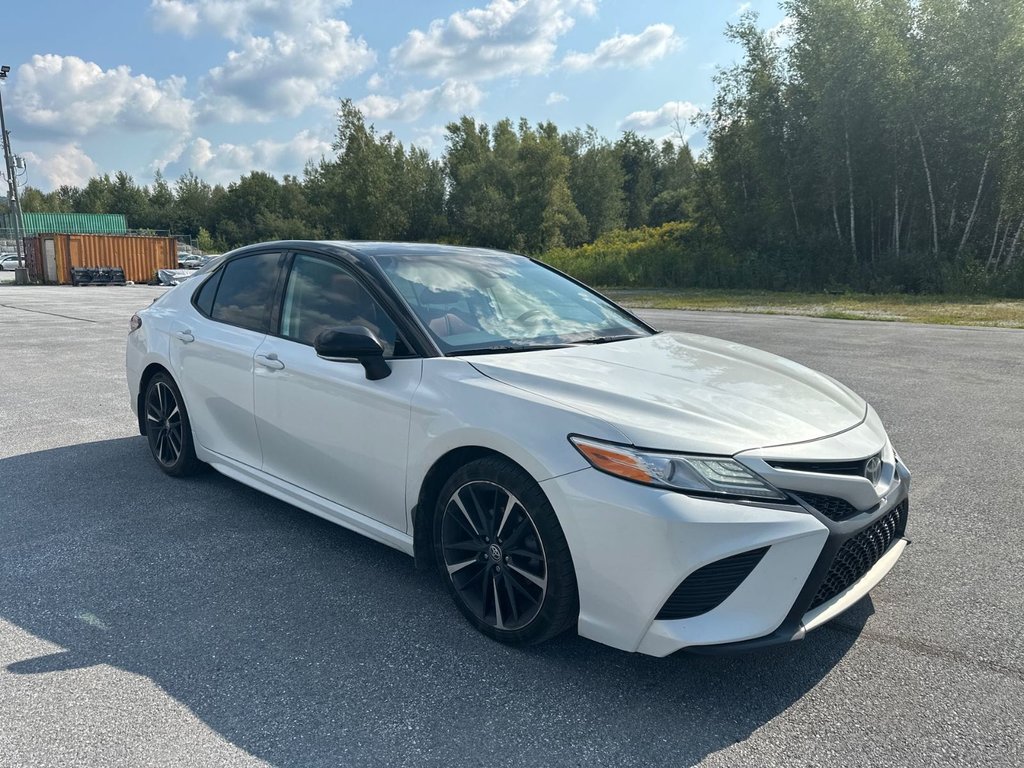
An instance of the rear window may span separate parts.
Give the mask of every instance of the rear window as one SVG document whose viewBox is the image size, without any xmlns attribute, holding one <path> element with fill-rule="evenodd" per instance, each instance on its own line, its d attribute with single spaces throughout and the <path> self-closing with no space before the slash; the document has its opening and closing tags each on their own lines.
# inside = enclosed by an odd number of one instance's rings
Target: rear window
<svg viewBox="0 0 1024 768">
<path fill-rule="evenodd" d="M 265 253 L 233 259 L 224 266 L 210 314 L 213 319 L 252 330 L 265 333 L 269 331 L 272 298 L 274 294 L 280 270 L 278 264 L 280 255 L 276 253 Z"/>
<path fill-rule="evenodd" d="M 215 296 L 223 271 L 223 270 L 217 272 L 200 287 L 194 298 L 194 304 L 201 313 L 207 316 L 211 315 Z"/>
</svg>

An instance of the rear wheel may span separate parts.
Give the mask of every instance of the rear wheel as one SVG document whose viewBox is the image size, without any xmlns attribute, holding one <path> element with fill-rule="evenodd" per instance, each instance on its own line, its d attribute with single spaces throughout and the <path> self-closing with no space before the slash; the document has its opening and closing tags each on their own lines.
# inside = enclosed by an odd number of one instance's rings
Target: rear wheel
<svg viewBox="0 0 1024 768">
<path fill-rule="evenodd" d="M 461 612 L 483 633 L 499 641 L 514 644 L 538 643 L 562 632 L 578 620 L 578 601 L 575 574 L 568 546 L 553 509 L 537 483 L 519 467 L 504 459 L 487 458 L 474 461 L 458 470 L 442 488 L 434 518 L 434 540 L 438 564 L 446 584 Z"/>
<path fill-rule="evenodd" d="M 164 373 L 157 373 L 148 381 L 143 402 L 147 437 L 152 455 L 164 473 L 178 477 L 188 476 L 197 473 L 203 466 L 195 454 L 190 422 L 180 392 L 171 377 Z"/>
</svg>

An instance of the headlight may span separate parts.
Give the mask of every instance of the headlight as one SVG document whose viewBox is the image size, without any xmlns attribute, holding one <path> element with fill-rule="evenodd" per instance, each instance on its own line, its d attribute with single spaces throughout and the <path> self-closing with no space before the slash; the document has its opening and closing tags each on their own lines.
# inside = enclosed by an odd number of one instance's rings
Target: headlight
<svg viewBox="0 0 1024 768">
<path fill-rule="evenodd" d="M 644 484 L 686 492 L 723 496 L 781 500 L 787 498 L 759 477 L 731 458 L 661 453 L 642 451 L 619 445 L 571 435 L 569 440 L 591 465 L 602 472 Z"/>
</svg>

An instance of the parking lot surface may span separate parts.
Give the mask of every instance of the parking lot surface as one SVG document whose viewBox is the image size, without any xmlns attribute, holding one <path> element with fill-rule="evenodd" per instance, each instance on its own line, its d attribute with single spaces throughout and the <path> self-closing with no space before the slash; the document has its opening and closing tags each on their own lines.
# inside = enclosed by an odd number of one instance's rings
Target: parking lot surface
<svg viewBox="0 0 1024 768">
<path fill-rule="evenodd" d="M 540 647 L 514 650 L 486 640 L 462 619 L 436 576 L 416 571 L 410 558 L 212 473 L 175 481 L 158 471 L 128 407 L 122 360 L 128 317 L 164 289 L 140 286 L 76 289 L 2 286 L 0 303 L 0 766 L 104 765 L 281 766 L 397 765 L 1018 766 L 1024 764 L 1024 504 L 1024 332 L 712 313 L 643 312 L 656 327 L 724 337 L 780 353 L 839 378 L 874 404 L 914 477 L 908 534 L 914 542 L 890 576 L 849 613 L 791 646 L 747 656 L 652 658 L 627 654 L 567 635 Z"/>
</svg>

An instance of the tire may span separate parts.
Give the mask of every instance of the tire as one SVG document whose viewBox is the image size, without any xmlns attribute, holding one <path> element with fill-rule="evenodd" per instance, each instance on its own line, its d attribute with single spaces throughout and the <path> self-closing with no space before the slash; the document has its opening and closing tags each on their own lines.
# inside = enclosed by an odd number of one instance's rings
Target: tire
<svg viewBox="0 0 1024 768">
<path fill-rule="evenodd" d="M 433 521 L 433 537 L 438 569 L 457 607 L 480 632 L 500 642 L 517 645 L 541 643 L 576 624 L 579 608 L 575 571 L 567 543 L 556 516 L 541 488 L 524 470 L 506 459 L 490 457 L 473 461 L 456 471 L 440 491 Z"/>
<path fill-rule="evenodd" d="M 196 457 L 190 422 L 180 392 L 172 378 L 166 373 L 161 372 L 154 375 L 147 384 L 143 404 L 147 438 L 151 452 L 158 465 L 166 474 L 176 477 L 185 477 L 199 473 L 204 465 Z"/>
</svg>

